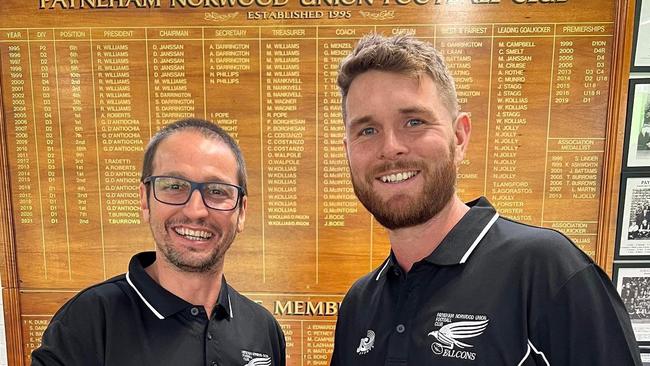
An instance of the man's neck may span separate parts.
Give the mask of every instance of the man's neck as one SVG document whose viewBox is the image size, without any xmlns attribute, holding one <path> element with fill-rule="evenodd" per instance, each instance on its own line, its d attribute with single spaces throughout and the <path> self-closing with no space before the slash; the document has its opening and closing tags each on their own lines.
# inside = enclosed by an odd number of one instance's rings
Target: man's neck
<svg viewBox="0 0 650 366">
<path fill-rule="evenodd" d="M 457 196 L 454 196 L 446 206 L 435 216 L 423 224 L 411 227 L 393 230 L 389 230 L 389 236 L 391 247 L 399 265 L 404 271 L 408 272 L 415 263 L 426 257 L 435 250 L 451 230 L 461 219 L 469 209 Z"/>
<path fill-rule="evenodd" d="M 195 305 L 203 305 L 208 317 L 210 317 L 219 296 L 222 282 L 223 266 L 223 262 L 219 263 L 213 271 L 198 273 L 181 271 L 176 267 L 164 260 L 161 253 L 157 253 L 157 258 L 155 262 L 145 269 L 152 279 L 168 291 L 188 302 Z"/>
</svg>

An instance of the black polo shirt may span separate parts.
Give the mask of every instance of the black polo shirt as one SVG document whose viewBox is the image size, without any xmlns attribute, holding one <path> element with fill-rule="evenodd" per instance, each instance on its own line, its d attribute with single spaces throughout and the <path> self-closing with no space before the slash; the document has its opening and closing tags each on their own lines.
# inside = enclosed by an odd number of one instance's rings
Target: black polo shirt
<svg viewBox="0 0 650 366">
<path fill-rule="evenodd" d="M 118 366 L 135 365 L 219 365 L 224 366 L 239 365 L 285 365 L 285 340 L 279 325 L 267 310 L 238 293 L 223 280 L 217 304 L 208 320 L 203 306 L 193 305 L 170 293 L 155 282 L 143 269 L 155 261 L 155 252 L 144 252 L 133 257 L 129 265 L 129 272 L 84 290 L 69 301 L 57 312 L 43 335 L 42 345 L 32 353 L 32 365 L 59 365 L 74 366 L 113 365 Z"/>
<path fill-rule="evenodd" d="M 339 366 L 372 365 L 452 365 L 515 366 L 542 365 L 565 366 L 571 365 L 610 366 L 640 365 L 639 353 L 627 313 L 609 278 L 581 251 L 559 232 L 542 228 L 533 227 L 501 218 L 484 197 L 469 204 L 471 209 L 428 257 L 414 264 L 408 273 L 403 272 L 392 255 L 374 271 L 356 282 L 345 297 L 339 312 L 332 365 Z"/>
</svg>

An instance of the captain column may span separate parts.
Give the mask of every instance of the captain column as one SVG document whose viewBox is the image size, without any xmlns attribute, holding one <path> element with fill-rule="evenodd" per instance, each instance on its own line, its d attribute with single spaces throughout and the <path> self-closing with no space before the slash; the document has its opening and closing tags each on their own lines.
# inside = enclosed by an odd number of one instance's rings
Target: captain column
<svg viewBox="0 0 650 366">
<path fill-rule="evenodd" d="M 96 132 L 91 41 L 89 29 L 66 28 L 54 30 L 57 85 L 59 101 L 58 110 L 60 121 L 63 128 L 61 135 L 64 155 L 63 166 L 63 179 L 65 186 L 65 205 L 67 216 L 67 225 L 66 229 L 68 238 L 67 255 L 68 279 L 49 286 L 81 287 L 104 279 L 103 243 L 101 232 L 101 213 L 99 201 L 98 162 L 98 149 Z"/>
<path fill-rule="evenodd" d="M 316 95 L 314 88 L 317 71 L 315 63 L 315 28 L 293 27 L 270 27 L 261 29 L 261 44 L 262 76 L 261 83 L 263 112 L 262 121 L 263 174 L 262 179 L 264 220 L 265 264 L 265 278 L 268 285 L 280 291 L 308 291 L 319 281 L 318 272 L 316 212 L 316 189 L 319 179 L 316 174 L 317 159 L 316 154 Z"/>
<path fill-rule="evenodd" d="M 492 80 L 488 148 L 486 170 L 487 193 L 497 208 L 503 215 L 522 222 L 533 224 L 541 224 L 543 201 L 543 163 L 539 158 L 546 155 L 546 143 L 549 121 L 549 98 L 550 90 L 549 75 L 552 63 L 553 36 L 554 26 L 546 24 L 503 24 L 495 26 L 492 71 Z"/>
<path fill-rule="evenodd" d="M 555 42 L 554 69 L 550 77 L 553 81 L 550 115 L 550 126 L 546 164 L 545 195 L 543 225 L 555 228 L 567 234 L 587 254 L 595 256 L 601 184 L 609 89 L 609 73 L 614 29 L 612 23 L 576 24 L 562 24 L 557 26 Z M 562 209 L 571 206 L 572 210 Z"/>
</svg>

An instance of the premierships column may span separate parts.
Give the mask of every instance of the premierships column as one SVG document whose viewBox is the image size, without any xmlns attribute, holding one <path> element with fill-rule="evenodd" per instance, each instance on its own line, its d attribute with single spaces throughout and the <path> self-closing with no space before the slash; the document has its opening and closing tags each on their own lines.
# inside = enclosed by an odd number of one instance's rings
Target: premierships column
<svg viewBox="0 0 650 366">
<path fill-rule="evenodd" d="M 609 75 L 613 36 L 613 23 L 580 23 L 576 24 L 558 24 L 556 29 L 554 63 L 555 67 L 549 78 L 553 79 L 550 106 L 550 120 L 548 149 L 546 160 L 545 198 L 543 224 L 558 229 L 570 236 L 579 247 L 589 255 L 595 256 L 603 160 L 609 90 Z"/>
<path fill-rule="evenodd" d="M 287 291 L 307 291 L 318 282 L 318 260 L 316 252 L 317 234 L 315 222 L 316 204 L 316 168 L 315 137 L 316 95 L 314 89 L 316 70 L 314 59 L 315 49 L 315 29 L 300 27 L 262 28 L 261 56 L 262 64 L 263 142 L 264 217 L 266 252 L 266 282 L 277 289 Z"/>
</svg>

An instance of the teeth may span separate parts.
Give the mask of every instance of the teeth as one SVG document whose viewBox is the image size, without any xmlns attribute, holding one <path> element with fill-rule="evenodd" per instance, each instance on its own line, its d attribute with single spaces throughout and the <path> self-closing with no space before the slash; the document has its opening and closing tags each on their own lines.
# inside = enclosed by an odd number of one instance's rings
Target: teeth
<svg viewBox="0 0 650 366">
<path fill-rule="evenodd" d="M 175 231 L 178 234 L 187 238 L 187 239 L 194 240 L 204 240 L 208 239 L 212 237 L 212 235 L 210 232 L 198 230 L 193 230 L 186 228 L 176 228 Z"/>
<path fill-rule="evenodd" d="M 383 176 L 380 177 L 380 180 L 385 183 L 396 183 L 404 181 L 409 179 L 417 174 L 417 172 L 413 171 L 409 171 L 411 172 L 402 172 L 394 174 Z"/>
</svg>

